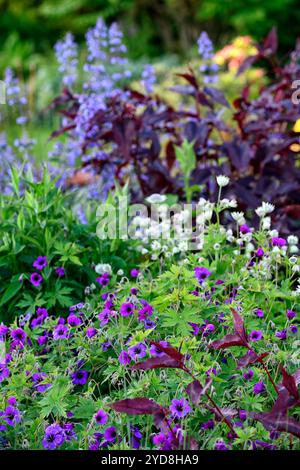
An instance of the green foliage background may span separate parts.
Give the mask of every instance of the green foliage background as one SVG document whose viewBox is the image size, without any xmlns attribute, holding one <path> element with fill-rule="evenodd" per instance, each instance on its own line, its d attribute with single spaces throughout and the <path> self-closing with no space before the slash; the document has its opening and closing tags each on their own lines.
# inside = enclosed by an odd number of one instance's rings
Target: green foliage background
<svg viewBox="0 0 300 470">
<path fill-rule="evenodd" d="M 25 61 L 34 64 L 40 56 L 48 53 L 49 49 L 66 31 L 71 30 L 81 41 L 88 27 L 94 24 L 98 16 L 102 15 L 107 22 L 117 21 L 121 23 L 132 59 L 143 57 L 155 57 L 167 54 L 187 55 L 194 44 L 201 30 L 206 29 L 219 46 L 224 44 L 231 38 L 240 34 L 249 34 L 260 40 L 274 24 L 278 27 L 280 44 L 284 52 L 292 47 L 297 36 L 300 13 L 297 0 L 249 0 L 245 3 L 241 0 L 71 0 L 0 0 L 0 38 L 1 42 L 0 61 L 1 70 L 9 62 L 11 66 L 16 66 Z"/>
</svg>

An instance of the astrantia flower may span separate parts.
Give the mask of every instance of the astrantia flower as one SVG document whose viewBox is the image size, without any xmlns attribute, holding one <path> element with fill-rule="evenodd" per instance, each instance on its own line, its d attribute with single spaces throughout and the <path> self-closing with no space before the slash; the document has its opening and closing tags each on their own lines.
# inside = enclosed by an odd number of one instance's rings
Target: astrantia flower
<svg viewBox="0 0 300 470">
<path fill-rule="evenodd" d="M 195 277 L 198 281 L 200 284 L 205 280 L 211 275 L 211 272 L 207 269 L 209 268 L 203 267 L 197 267 L 193 269 L 195 270 L 194 271 Z"/>
<path fill-rule="evenodd" d="M 285 239 L 278 237 L 273 237 L 272 240 L 272 244 L 273 246 L 282 247 L 286 245 L 287 243 Z"/>
<path fill-rule="evenodd" d="M 181 398 L 179 399 L 173 399 L 170 406 L 170 410 L 173 416 L 180 419 L 185 417 L 186 415 L 190 413 L 191 409 L 191 408 L 186 398 Z"/>
<path fill-rule="evenodd" d="M 119 359 L 120 364 L 124 365 L 128 365 L 131 361 L 131 357 L 129 355 L 126 351 L 122 351 L 120 354 L 118 359 Z"/>
<path fill-rule="evenodd" d="M 127 303 L 123 303 L 120 308 L 120 312 L 121 316 L 126 317 L 127 317 L 133 314 L 134 313 L 135 305 L 129 302 L 125 302 Z"/>
<path fill-rule="evenodd" d="M 117 432 L 115 427 L 113 425 L 112 427 L 108 427 L 104 432 L 104 436 L 105 440 L 109 443 L 114 443 L 117 438 Z"/>
<path fill-rule="evenodd" d="M 88 371 L 82 369 L 77 371 L 71 375 L 73 385 L 85 385 L 88 379 L 89 375 Z"/>
<path fill-rule="evenodd" d="M 142 343 L 140 343 L 136 345 L 129 348 L 128 351 L 129 356 L 135 361 L 138 359 L 140 359 L 146 356 L 147 347 Z"/>
<path fill-rule="evenodd" d="M 30 279 L 31 284 L 35 286 L 36 287 L 37 287 L 41 284 L 43 279 L 41 275 L 35 272 L 36 273 L 31 274 Z"/>
<path fill-rule="evenodd" d="M 48 264 L 47 258 L 44 256 L 38 256 L 38 257 L 33 263 L 33 267 L 39 270 L 41 270 L 47 266 Z"/>
<path fill-rule="evenodd" d="M 108 420 L 108 416 L 105 412 L 104 410 L 100 409 L 100 411 L 99 409 L 95 415 L 94 414 L 94 418 L 95 422 L 99 425 L 103 425 L 106 424 L 107 420 Z"/>
<path fill-rule="evenodd" d="M 261 382 L 256 383 L 253 388 L 253 393 L 256 395 L 260 394 L 264 392 L 266 390 L 265 385 L 263 381 L 259 381 Z"/>
<path fill-rule="evenodd" d="M 16 407 L 12 406 L 8 406 L 4 411 L 3 418 L 9 426 L 13 427 L 17 424 L 21 422 L 21 416 L 20 412 Z"/>
<path fill-rule="evenodd" d="M 66 325 L 60 324 L 56 326 L 55 327 L 53 333 L 53 339 L 56 341 L 66 339 L 68 338 L 68 326 Z"/>
<path fill-rule="evenodd" d="M 263 335 L 261 331 L 259 330 L 255 330 L 251 331 L 249 336 L 251 341 L 258 341 L 262 339 L 263 337 Z"/>
<path fill-rule="evenodd" d="M 220 187 L 224 187 L 228 185 L 230 180 L 229 179 L 227 176 L 222 175 L 218 175 L 216 178 L 218 186 Z"/>
<path fill-rule="evenodd" d="M 65 441 L 65 434 L 63 428 L 57 424 L 52 424 L 45 429 L 45 433 L 42 442 L 44 449 L 54 450 L 62 445 Z"/>
<path fill-rule="evenodd" d="M 153 204 L 162 203 L 166 201 L 166 196 L 164 195 L 156 194 L 152 194 L 152 195 L 147 197 L 146 200 L 148 203 Z"/>
<path fill-rule="evenodd" d="M 262 202 L 262 205 L 255 210 L 256 214 L 260 217 L 263 217 L 268 214 L 274 211 L 275 208 L 274 205 L 271 204 L 266 202 Z"/>
<path fill-rule="evenodd" d="M 25 344 L 24 343 L 26 339 L 27 335 L 24 330 L 20 329 L 22 328 L 18 328 L 13 330 L 12 330 L 10 334 L 12 339 L 17 342 L 21 344 Z"/>
</svg>

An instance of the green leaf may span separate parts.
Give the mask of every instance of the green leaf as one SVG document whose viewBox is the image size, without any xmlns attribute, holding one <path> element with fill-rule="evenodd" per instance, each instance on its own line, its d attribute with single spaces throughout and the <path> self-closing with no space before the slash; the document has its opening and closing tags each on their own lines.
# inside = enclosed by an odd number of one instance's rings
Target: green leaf
<svg viewBox="0 0 300 470">
<path fill-rule="evenodd" d="M 22 288 L 22 282 L 17 281 L 10 284 L 5 291 L 2 297 L 0 302 L 0 306 L 4 305 L 7 302 L 16 295 L 18 291 Z"/>
</svg>

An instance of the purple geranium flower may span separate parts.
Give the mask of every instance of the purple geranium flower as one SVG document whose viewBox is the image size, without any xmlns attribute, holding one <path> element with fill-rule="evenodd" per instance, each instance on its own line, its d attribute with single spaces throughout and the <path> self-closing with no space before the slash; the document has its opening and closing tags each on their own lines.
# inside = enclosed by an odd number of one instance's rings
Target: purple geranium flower
<svg viewBox="0 0 300 470">
<path fill-rule="evenodd" d="M 205 280 L 211 275 L 211 272 L 205 267 L 197 267 L 193 269 L 195 270 L 194 271 L 195 277 L 198 281 L 200 284 Z"/>
<path fill-rule="evenodd" d="M 46 376 L 46 374 L 44 373 L 34 373 L 32 376 L 32 381 L 34 382 L 34 386 L 33 386 L 38 392 L 42 393 L 50 387 L 51 387 L 51 384 L 47 383 L 42 383 L 44 380 Z"/>
<path fill-rule="evenodd" d="M 98 425 L 102 425 L 106 424 L 107 420 L 108 420 L 108 416 L 105 412 L 105 411 L 101 409 L 97 411 L 97 412 L 94 416 L 94 418 L 95 420 Z"/>
<path fill-rule="evenodd" d="M 293 334 L 297 334 L 298 330 L 298 327 L 295 325 L 291 325 L 289 329 L 290 329 L 290 330 Z"/>
<path fill-rule="evenodd" d="M 57 324 L 59 325 L 55 326 L 53 333 L 53 339 L 56 341 L 66 339 L 68 338 L 68 326 L 63 324 Z"/>
<path fill-rule="evenodd" d="M 143 436 L 141 432 L 137 426 L 130 425 L 131 437 L 131 444 L 132 448 L 138 450 L 140 447 L 141 441 Z"/>
<path fill-rule="evenodd" d="M 225 451 L 229 449 L 227 447 L 226 445 L 222 439 L 221 439 L 217 441 L 216 440 L 215 446 L 215 450 L 221 451 Z"/>
<path fill-rule="evenodd" d="M 247 380 L 251 380 L 253 378 L 254 374 L 252 370 L 250 368 L 248 371 L 244 373 L 244 379 Z"/>
<path fill-rule="evenodd" d="M 9 332 L 9 328 L 5 325 L 2 323 L 0 325 L 0 339 L 3 339 L 5 335 L 6 336 Z"/>
<path fill-rule="evenodd" d="M 133 303 L 127 302 L 125 303 L 123 303 L 120 308 L 120 312 L 121 316 L 126 317 L 127 317 L 133 314 L 134 313 L 134 309 L 135 307 Z"/>
<path fill-rule="evenodd" d="M 82 320 L 76 315 L 74 314 L 70 314 L 67 319 L 68 324 L 72 327 L 78 326 L 82 324 Z"/>
<path fill-rule="evenodd" d="M 294 319 L 296 316 L 296 312 L 292 310 L 287 310 L 286 315 L 287 319 L 290 320 Z"/>
<path fill-rule="evenodd" d="M 186 415 L 190 413 L 191 409 L 191 408 L 186 398 L 181 398 L 179 399 L 173 399 L 170 406 L 170 410 L 173 416 L 180 419 L 185 417 Z"/>
<path fill-rule="evenodd" d="M 31 284 L 35 286 L 36 287 L 37 287 L 41 284 L 43 279 L 41 275 L 35 272 L 32 275 L 31 273 L 30 280 Z"/>
<path fill-rule="evenodd" d="M 255 256 L 259 258 L 262 258 L 264 255 L 264 250 L 262 248 L 258 248 L 255 253 Z"/>
<path fill-rule="evenodd" d="M 131 277 L 136 278 L 138 277 L 140 271 L 138 271 L 140 270 L 135 268 L 131 270 L 130 273 Z"/>
<path fill-rule="evenodd" d="M 103 287 L 107 286 L 109 284 L 110 280 L 109 274 L 108 273 L 104 273 L 103 275 L 96 278 L 96 282 L 97 282 Z"/>
<path fill-rule="evenodd" d="M 10 376 L 10 372 L 8 368 L 3 364 L 0 364 L 0 383 L 2 382 Z"/>
<path fill-rule="evenodd" d="M 94 327 L 89 327 L 89 329 L 88 327 L 86 331 L 86 335 L 89 339 L 90 338 L 94 337 L 97 333 L 97 329 L 93 328 Z"/>
<path fill-rule="evenodd" d="M 253 330 L 252 332 L 251 330 L 249 337 L 251 341 L 258 341 L 262 339 L 263 337 L 263 335 L 261 331 L 259 330 Z"/>
<path fill-rule="evenodd" d="M 41 270 L 47 266 L 48 264 L 47 258 L 44 256 L 38 256 L 38 257 L 33 263 L 33 267 L 39 270 Z"/>
<path fill-rule="evenodd" d="M 42 442 L 44 449 L 54 450 L 62 445 L 65 441 L 65 433 L 62 427 L 57 424 L 52 424 L 45 429 L 45 433 Z"/>
<path fill-rule="evenodd" d="M 19 411 L 16 407 L 12 406 L 8 406 L 4 411 L 3 418 L 9 426 L 13 427 L 21 421 L 21 415 Z"/>
<path fill-rule="evenodd" d="M 257 309 L 256 308 L 255 313 L 258 318 L 262 318 L 264 317 L 264 313 L 263 310 L 259 309 Z"/>
<path fill-rule="evenodd" d="M 124 365 L 128 365 L 131 361 L 131 359 L 129 355 L 126 351 L 122 351 L 119 356 L 119 360 L 120 364 Z"/>
<path fill-rule="evenodd" d="M 155 357 L 159 357 L 165 354 L 164 352 L 159 349 L 156 345 L 152 344 L 149 351 L 151 355 Z M 159 344 L 164 347 L 168 347 L 169 345 L 169 343 L 165 341 L 160 341 Z"/>
<path fill-rule="evenodd" d="M 117 438 L 117 432 L 115 427 L 113 425 L 112 427 L 108 427 L 104 432 L 104 439 L 109 443 L 114 443 Z"/>
<path fill-rule="evenodd" d="M 253 393 L 256 395 L 260 394 L 264 392 L 266 390 L 265 385 L 263 381 L 259 381 L 261 382 L 256 383 L 253 388 Z"/>
<path fill-rule="evenodd" d="M 26 339 L 27 335 L 24 330 L 21 329 L 21 328 L 17 328 L 13 330 L 12 330 L 10 334 L 12 339 L 18 343 L 22 344 L 23 345 Z"/>
<path fill-rule="evenodd" d="M 100 326 L 102 327 L 108 323 L 111 315 L 111 311 L 108 309 L 106 308 L 102 310 L 98 316 L 98 318 L 100 322 Z"/>
<path fill-rule="evenodd" d="M 58 277 L 64 277 L 65 275 L 65 268 L 63 267 L 58 267 L 55 269 L 55 273 L 56 273 Z"/>
<path fill-rule="evenodd" d="M 146 356 L 146 354 L 147 348 L 145 344 L 141 343 L 138 344 L 129 348 L 128 351 L 129 356 L 135 361 L 138 359 L 140 359 Z"/>
<path fill-rule="evenodd" d="M 250 227 L 246 224 L 242 224 L 240 227 L 240 231 L 242 234 L 246 234 L 251 232 L 251 231 Z"/>
<path fill-rule="evenodd" d="M 282 329 L 284 330 L 277 331 L 275 334 L 276 337 L 282 340 L 285 340 L 287 337 L 287 331 L 286 329 Z"/>
<path fill-rule="evenodd" d="M 285 246 L 287 242 L 286 241 L 285 239 L 278 237 L 273 237 L 272 240 L 272 245 L 274 246 L 281 247 Z"/>
<path fill-rule="evenodd" d="M 85 385 L 88 379 L 89 375 L 88 371 L 82 369 L 77 371 L 71 375 L 73 385 Z"/>
</svg>

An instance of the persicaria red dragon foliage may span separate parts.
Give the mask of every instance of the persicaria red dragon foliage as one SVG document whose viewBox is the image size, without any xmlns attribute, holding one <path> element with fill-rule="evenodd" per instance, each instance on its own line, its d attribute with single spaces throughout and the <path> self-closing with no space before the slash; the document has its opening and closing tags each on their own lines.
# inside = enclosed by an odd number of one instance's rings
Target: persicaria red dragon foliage
<svg viewBox="0 0 300 470">
<path fill-rule="evenodd" d="M 281 384 L 276 385 L 263 361 L 270 354 L 266 352 L 258 355 L 249 343 L 249 338 L 244 325 L 244 319 L 235 309 L 231 308 L 234 326 L 234 333 L 227 334 L 223 339 L 214 341 L 209 344 L 210 349 L 224 349 L 234 347 L 243 347 L 248 349 L 248 353 L 240 358 L 237 363 L 237 367 L 241 368 L 256 363 L 261 364 L 276 391 L 277 397 L 271 410 L 259 413 L 250 411 L 249 415 L 253 420 L 260 421 L 266 429 L 275 432 L 286 432 L 300 438 L 300 423 L 293 417 L 289 416 L 288 411 L 300 406 L 300 397 L 298 389 L 300 382 L 300 368 L 293 375 L 289 374 L 283 366 L 279 364 L 283 379 Z M 131 370 L 143 370 L 177 368 L 191 376 L 193 380 L 186 388 L 186 392 L 192 404 L 196 406 L 201 405 L 211 411 L 214 415 L 216 420 L 223 422 L 227 425 L 233 439 L 237 438 L 232 418 L 239 414 L 243 416 L 245 414 L 244 410 L 233 410 L 221 409 L 213 399 L 209 392 L 213 381 L 212 377 L 208 377 L 203 386 L 186 364 L 186 357 L 178 350 L 168 345 L 166 346 L 156 342 L 150 342 L 156 349 L 161 351 L 160 357 L 153 357 L 130 367 Z M 111 408 L 118 412 L 134 415 L 149 414 L 154 415 L 154 424 L 158 427 L 166 426 L 172 432 L 168 417 L 169 413 L 167 409 L 146 397 L 139 397 L 120 401 L 110 404 Z M 181 448 L 180 440 L 175 439 L 172 448 Z M 191 410 L 187 402 L 182 399 L 188 412 Z M 193 446 L 197 446 L 194 440 L 190 440 Z M 209 403 L 202 400 L 205 396 Z"/>
<path fill-rule="evenodd" d="M 117 92 L 107 98 L 104 106 L 94 109 L 84 129 L 80 129 L 80 139 L 77 143 L 78 151 L 82 159 L 85 175 L 105 175 L 109 169 L 111 187 L 116 179 L 123 183 L 134 173 L 136 180 L 132 186 L 133 198 L 137 200 L 154 193 L 176 193 L 182 198 L 184 194 L 183 187 L 183 176 L 178 175 L 175 154 L 175 145 L 181 145 L 184 139 L 193 142 L 196 159 L 196 167 L 190 177 L 190 185 L 201 185 L 203 195 L 212 200 L 216 197 L 217 189 L 215 179 L 216 174 L 228 175 L 231 183 L 225 188 L 224 196 L 236 195 L 241 210 L 253 209 L 259 205 L 261 200 L 272 201 L 278 210 L 273 214 L 273 221 L 284 234 L 292 230 L 300 233 L 298 220 L 300 215 L 300 185 L 299 154 L 293 145 L 300 142 L 298 134 L 292 129 L 300 114 L 300 104 L 292 100 L 292 84 L 300 74 L 300 42 L 285 63 L 277 58 L 277 36 L 274 28 L 262 44 L 256 44 L 257 54 L 247 58 L 240 68 L 239 74 L 258 62 L 260 66 L 265 66 L 267 84 L 261 87 L 258 97 L 251 99 L 251 83 L 247 84 L 239 96 L 229 105 L 222 91 L 214 87 L 202 85 L 195 71 L 191 68 L 179 76 L 188 83 L 174 88 L 194 105 L 186 110 L 177 110 L 155 95 L 149 95 L 129 89 Z M 64 115 L 64 125 L 53 136 L 68 133 L 72 141 L 75 131 L 78 127 L 83 97 L 66 88 L 53 105 Z M 70 183 L 80 184 L 82 172 L 71 178 Z"/>
</svg>

